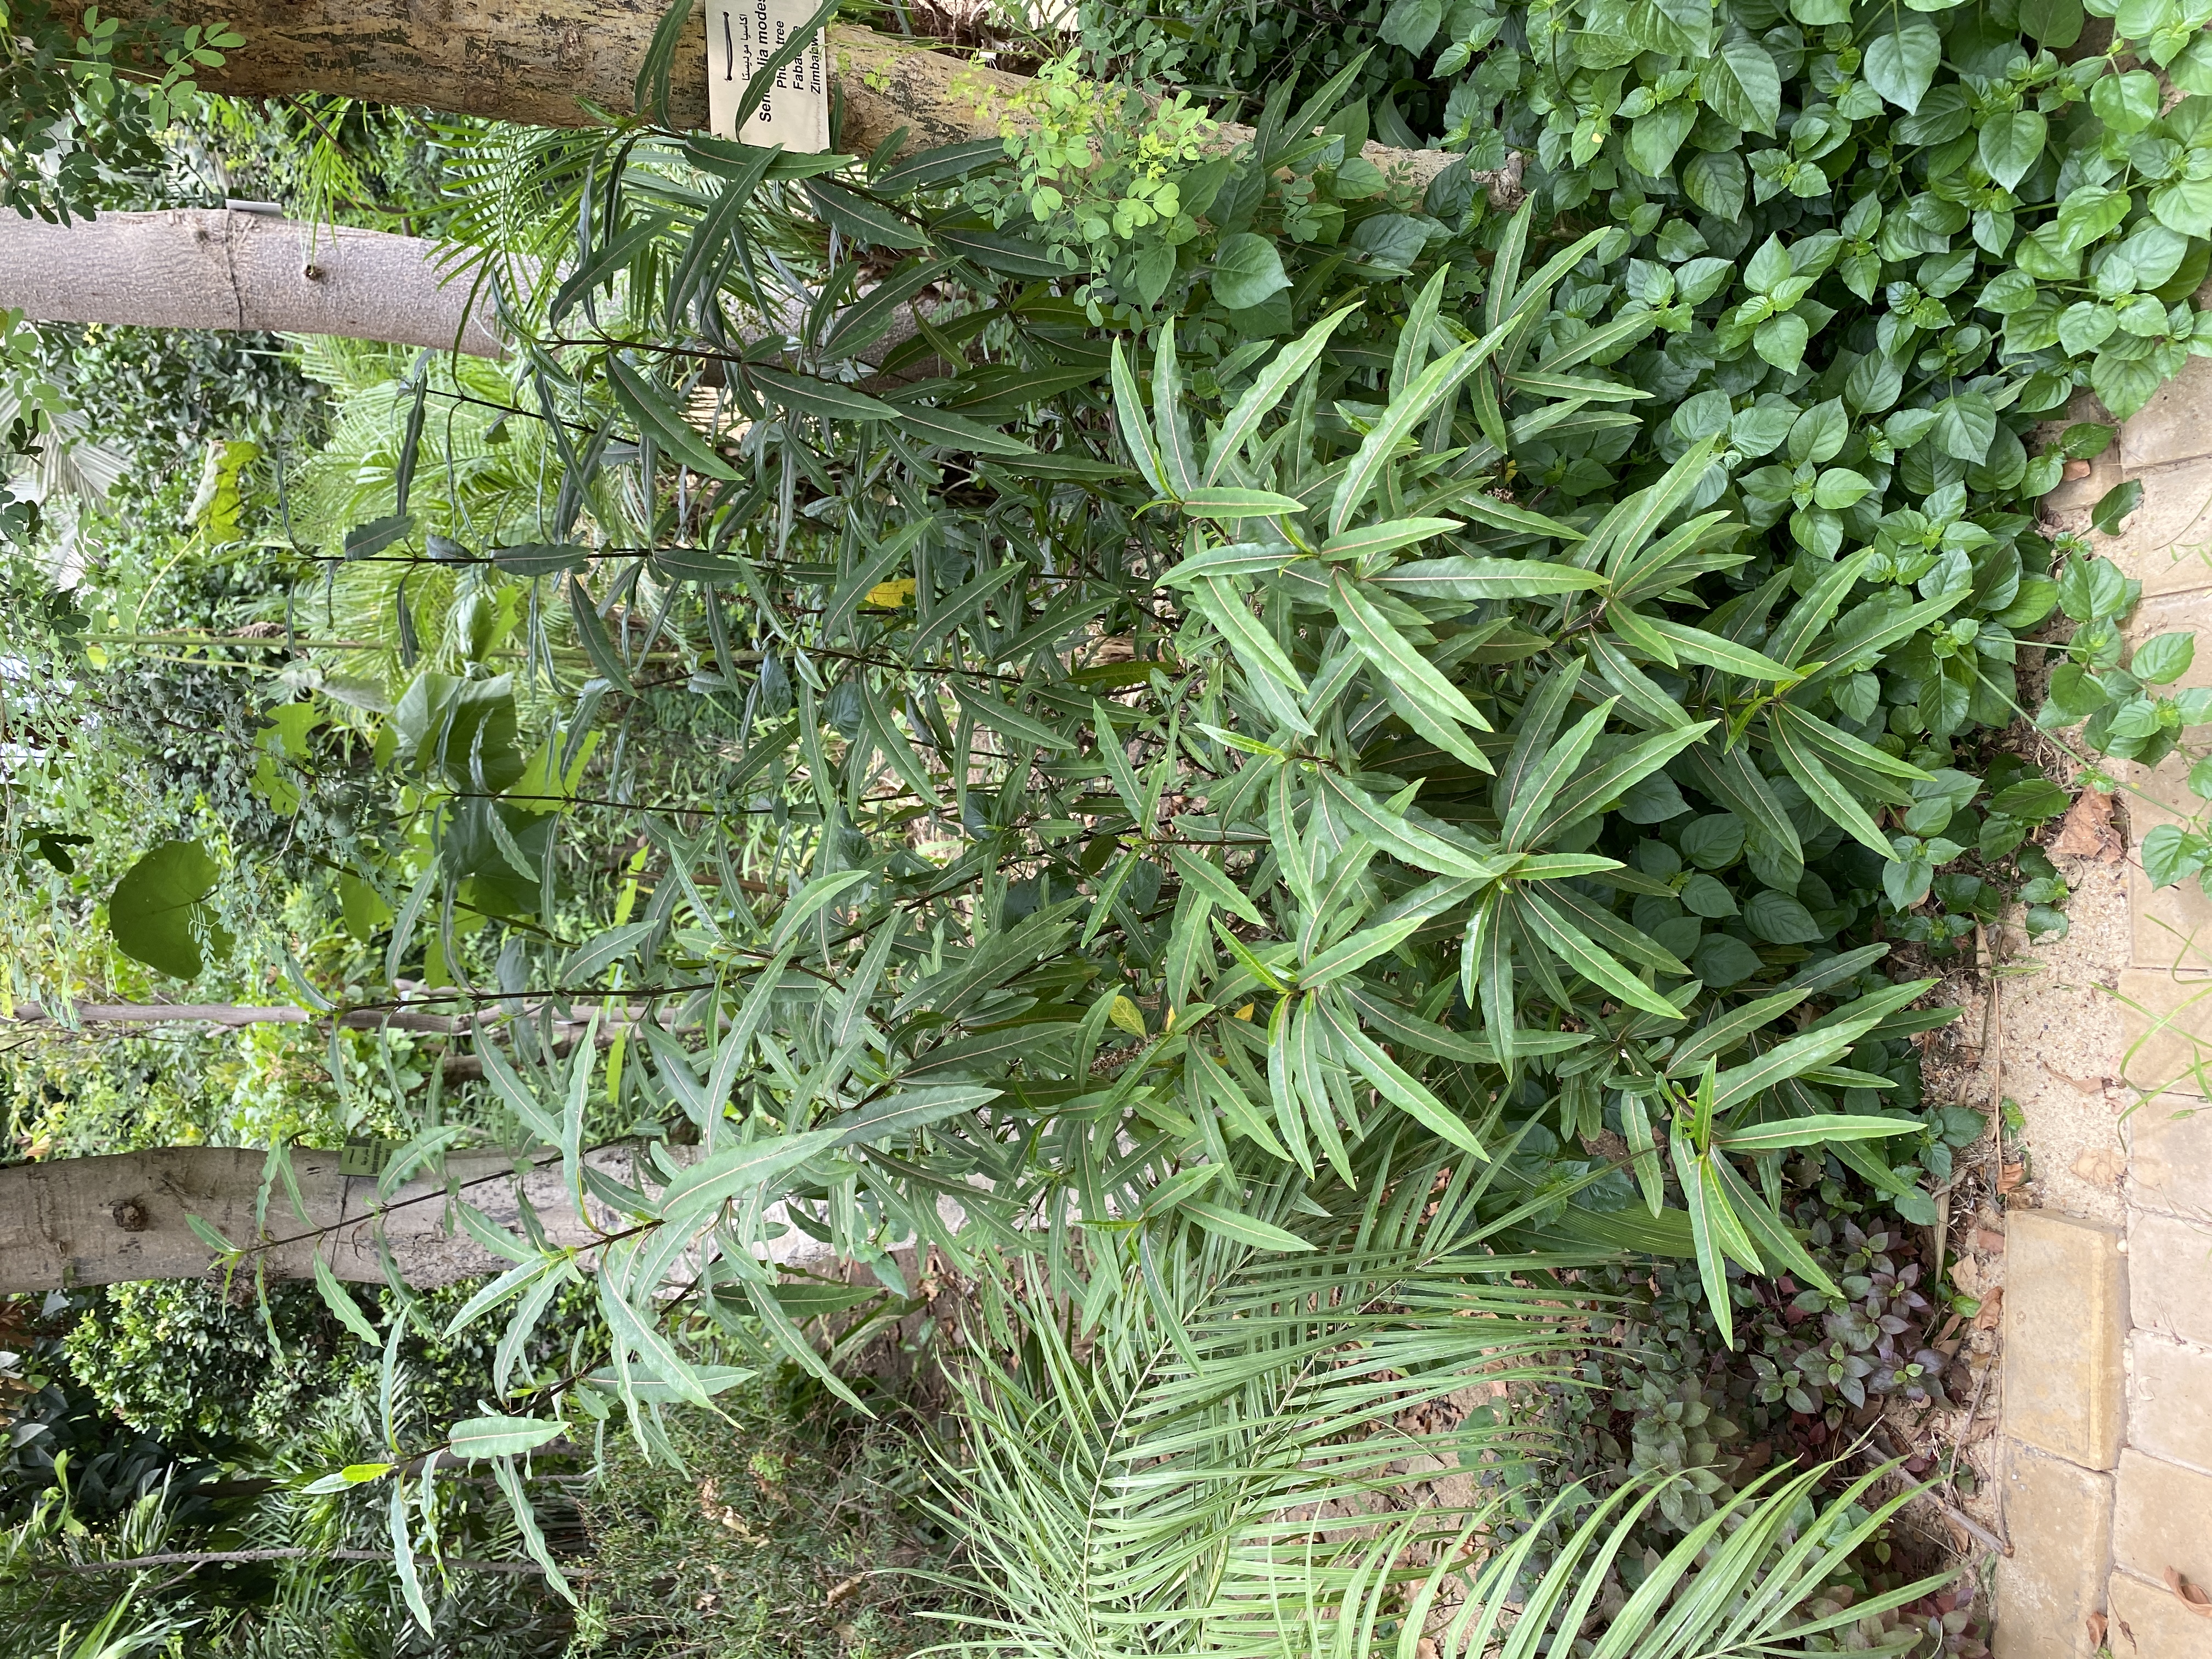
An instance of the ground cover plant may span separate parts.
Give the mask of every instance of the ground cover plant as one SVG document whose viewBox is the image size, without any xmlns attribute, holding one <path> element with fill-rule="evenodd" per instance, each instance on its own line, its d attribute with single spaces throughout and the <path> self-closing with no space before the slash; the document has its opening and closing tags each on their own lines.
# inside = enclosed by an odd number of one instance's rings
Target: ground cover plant
<svg viewBox="0 0 2212 1659">
<path fill-rule="evenodd" d="M 2042 719 L 2120 758 L 2158 759 L 2207 713 L 2181 641 L 2120 650 L 2129 585 L 2084 546 L 2039 532 L 2035 502 L 2212 337 L 2191 303 L 2212 255 L 2203 17 L 2132 0 L 2102 26 L 2075 7 L 1390 3 L 1309 30 L 1220 8 L 1166 27 L 1136 7 L 1086 9 L 1003 140 L 846 159 L 757 151 L 655 125 L 651 64 L 634 118 L 582 134 L 450 130 L 451 233 L 498 281 L 518 349 L 494 366 L 362 351 L 309 356 L 331 399 L 320 454 L 216 459 L 266 487 L 260 532 L 198 532 L 257 574 L 210 597 L 219 621 L 299 641 L 246 704 L 264 725 L 159 846 L 52 841 L 80 779 L 62 751 L 13 780 L 19 896 L 107 926 L 109 971 L 167 989 L 253 973 L 325 1015 L 409 1002 L 483 1018 L 441 1054 L 337 1033 L 295 1133 L 359 1137 L 388 1184 L 480 1145 L 553 1165 L 604 1235 L 584 1253 L 456 1212 L 513 1269 L 459 1302 L 317 1293 L 362 1354 L 500 1330 L 488 1389 L 441 1420 L 393 1410 L 322 1480 L 381 1518 L 401 1604 L 429 1627 L 445 1445 L 512 1499 L 514 1547 L 568 1585 L 529 1501 L 538 1449 L 629 1435 L 642 1456 L 680 1462 L 686 1417 L 786 1366 L 857 1407 L 844 1359 L 883 1330 L 945 1355 L 959 1383 L 936 1513 L 978 1562 L 1014 1547 L 1016 1512 L 1066 1525 L 959 1593 L 1000 1603 L 973 1639 L 1013 1647 L 1361 1645 L 1418 1636 L 1423 1617 L 1536 1594 L 1565 1645 L 1711 1641 L 1723 1582 L 1768 1584 L 1727 1642 L 1804 1620 L 1926 1650 L 1973 1640 L 1954 1606 L 1893 1620 L 1932 1586 L 1868 1583 L 1881 1506 L 1732 1464 L 1716 1419 L 1815 1455 L 1882 1400 L 1942 1401 L 1929 1287 L 1887 1254 L 1896 1227 L 1923 1227 L 1980 1115 L 1923 1095 L 1916 1037 L 1948 1022 L 1934 977 L 2016 897 L 2032 936 L 2063 928 L 2063 883 L 2028 838 L 2069 797 L 1991 740 L 2021 715 L 2021 653 L 2063 653 Z M 1558 1404 L 1420 1437 L 1533 1475 L 1412 1509 L 1402 1533 L 1316 1529 L 1310 1505 L 1405 1489 L 1392 1425 L 1524 1344 Z M 1628 1294 L 1744 1387 L 1618 1355 L 1574 1381 L 1587 1330 L 1515 1312 L 1531 1277 L 1561 1301 Z M 145 564 L 116 557 L 43 611 L 53 708 L 116 673 L 95 622 L 144 599 Z M 1327 1307 L 1387 1327 L 1405 1359 L 1334 1375 L 1311 1439 L 1258 1444 L 1311 1377 L 1278 1368 L 1342 1342 Z M 1542 1427 L 1588 1419 L 1589 1387 L 1656 1415 L 1576 1483 Z M 1250 143 L 1225 150 L 1194 104 L 1146 101 L 1116 76 L 1248 91 Z M 804 1243 L 876 1275 L 874 1300 L 769 1265 Z M 929 1324 L 939 1271 L 980 1284 L 974 1324 Z M 1196 1310 L 1281 1304 L 1279 1350 Z M 1365 140 L 1462 155 L 1419 184 Z M 1194 1465 L 1135 1523 L 1133 1470 Z M 2176 829 L 2154 875 L 2195 873 L 2202 832 Z M 1224 1516 L 1254 1529 L 1248 1554 L 1205 1554 Z M 1455 1539 L 1520 1537 L 1455 1577 Z M 1705 1591 L 1670 1589 L 1724 1530 Z M 211 1240 L 250 1281 L 259 1241 Z M 1265 1610 L 1243 1571 L 1297 1583 Z M 288 888 L 322 927 L 277 919 Z"/>
</svg>

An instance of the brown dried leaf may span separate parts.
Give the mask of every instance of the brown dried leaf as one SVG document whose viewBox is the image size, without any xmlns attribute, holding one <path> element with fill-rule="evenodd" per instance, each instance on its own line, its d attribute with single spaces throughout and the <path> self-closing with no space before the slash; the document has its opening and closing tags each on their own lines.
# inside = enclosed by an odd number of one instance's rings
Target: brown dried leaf
<svg viewBox="0 0 2212 1659">
<path fill-rule="evenodd" d="M 2000 1195 L 2008 1194 L 2025 1184 L 2026 1180 L 2024 1163 L 2009 1163 L 2002 1165 L 1996 1188 Z"/>
<path fill-rule="evenodd" d="M 2125 855 L 2124 842 L 2113 820 L 2113 795 L 2105 791 L 2084 789 L 2068 811 L 2048 849 L 2052 854 L 2093 859 L 2106 862 L 2117 862 Z"/>
<path fill-rule="evenodd" d="M 2102 1649 L 2106 1644 L 2108 1626 L 2106 1615 L 2100 1611 L 2088 1615 L 2085 1621 L 2092 1650 Z"/>
<path fill-rule="evenodd" d="M 2188 1610 L 2201 1617 L 2212 1618 L 2212 1598 L 2202 1589 L 2190 1582 L 2175 1568 L 2168 1565 L 2164 1571 L 2165 1582 Z"/>
<path fill-rule="evenodd" d="M 1990 1287 L 1986 1296 L 1982 1298 L 1973 1322 L 1974 1328 L 1980 1330 L 1995 1330 L 2000 1326 L 2003 1290 L 2002 1286 Z"/>
</svg>

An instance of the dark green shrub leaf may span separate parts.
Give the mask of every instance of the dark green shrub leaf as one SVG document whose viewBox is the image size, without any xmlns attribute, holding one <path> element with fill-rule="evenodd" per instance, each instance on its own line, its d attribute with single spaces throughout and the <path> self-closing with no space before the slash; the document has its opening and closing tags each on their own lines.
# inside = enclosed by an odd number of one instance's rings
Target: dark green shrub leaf
<svg viewBox="0 0 2212 1659">
<path fill-rule="evenodd" d="M 1227 309 L 1237 311 L 1259 306 L 1290 285 L 1273 242 L 1255 233 L 1245 232 L 1223 238 L 1213 263 L 1212 289 L 1216 300 Z"/>
<path fill-rule="evenodd" d="M 1702 939 L 1691 957 L 1691 965 L 1698 977 L 1710 986 L 1721 989 L 1736 985 L 1759 971 L 1762 964 L 1753 947 L 1729 934 L 1711 934 Z"/>
<path fill-rule="evenodd" d="M 1770 889 L 1763 889 L 1751 896 L 1745 907 L 1746 923 L 1755 935 L 1769 943 L 1784 945 L 1809 943 L 1825 937 L 1825 931 L 1814 921 L 1808 909 L 1796 899 Z"/>
<path fill-rule="evenodd" d="M 1745 836 L 1743 822 L 1731 812 L 1701 817 L 1685 828 L 1680 837 L 1682 856 L 1704 870 L 1715 871 L 1727 867 L 1742 855 Z"/>
</svg>

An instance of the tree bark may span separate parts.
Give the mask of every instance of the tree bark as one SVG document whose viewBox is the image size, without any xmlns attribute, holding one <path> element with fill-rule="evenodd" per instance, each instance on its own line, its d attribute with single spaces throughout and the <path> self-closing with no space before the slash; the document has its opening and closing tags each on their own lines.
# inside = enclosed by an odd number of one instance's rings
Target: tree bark
<svg viewBox="0 0 2212 1659">
<path fill-rule="evenodd" d="M 0 1294 L 135 1280 L 204 1278 L 216 1255 L 186 1220 L 196 1216 L 237 1247 L 252 1247 L 257 1238 L 255 1212 L 267 1155 L 255 1149 L 170 1147 L 117 1155 L 64 1159 L 0 1169 Z M 526 1194 L 550 1241 L 583 1248 L 623 1225 L 592 1204 L 591 1218 L 579 1214 L 557 1160 L 534 1167 L 518 1182 L 510 1158 L 496 1153 L 448 1157 L 446 1174 L 418 1176 L 380 1202 L 375 1177 L 341 1175 L 337 1152 L 301 1150 L 289 1155 L 307 1214 L 303 1221 L 280 1177 L 266 1206 L 267 1241 L 251 1256 L 273 1280 L 310 1277 L 319 1253 L 341 1281 L 384 1282 L 377 1242 L 380 1233 L 407 1284 L 422 1289 L 498 1271 L 512 1264 L 462 1232 L 447 1201 L 448 1179 L 459 1184 L 459 1196 L 512 1231 L 521 1232 L 518 1194 Z M 629 1181 L 632 1157 L 626 1148 L 591 1153 L 591 1161 L 615 1181 Z"/>
<path fill-rule="evenodd" d="M 495 357 L 503 354 L 487 300 L 471 310 L 471 279 L 447 282 L 438 269 L 438 245 L 422 240 L 348 228 L 313 226 L 257 213 L 223 210 L 109 214 L 65 227 L 10 215 L 0 219 L 0 306 L 20 308 L 33 320 L 293 332 L 359 338 Z"/>
<path fill-rule="evenodd" d="M 633 108 L 636 72 L 665 9 L 663 0 L 544 0 L 514 10 L 477 0 L 122 0 L 106 9 L 126 18 L 161 11 L 181 24 L 228 22 L 247 40 L 219 69 L 198 74 L 201 86 L 240 96 L 269 96 L 319 91 L 556 127 L 592 125 L 593 107 L 620 113 Z M 840 27 L 830 31 L 833 83 L 842 101 L 842 149 L 865 156 L 903 128 L 902 152 L 1000 136 L 1001 118 L 1030 80 L 978 64 L 933 41 Z M 707 127 L 705 8 L 696 8 L 673 61 L 668 118 L 679 129 Z M 1458 158 L 1447 151 L 1395 149 L 1370 142 L 1362 154 L 1385 172 L 1422 188 Z M 1496 196 L 1513 193 L 1519 169 L 1479 174 Z M 1250 139 L 1252 129 L 1224 123 L 1217 140 L 1224 149 Z"/>
</svg>

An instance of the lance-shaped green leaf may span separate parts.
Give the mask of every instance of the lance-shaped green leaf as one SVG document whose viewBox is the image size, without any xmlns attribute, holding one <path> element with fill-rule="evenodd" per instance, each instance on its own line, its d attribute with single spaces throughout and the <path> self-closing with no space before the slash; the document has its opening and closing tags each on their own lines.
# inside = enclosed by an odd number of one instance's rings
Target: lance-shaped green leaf
<svg viewBox="0 0 2212 1659">
<path fill-rule="evenodd" d="M 1887 861 L 1895 857 L 1894 848 L 1853 793 L 1834 776 L 1788 720 L 1781 704 L 1771 704 L 1766 711 L 1771 750 L 1811 803 L 1836 824 Z"/>
<path fill-rule="evenodd" d="M 990 694 L 966 688 L 956 682 L 949 686 L 957 703 L 979 723 L 1003 735 L 1043 748 L 1066 751 L 1079 748 L 1079 741 L 1032 715 L 1011 707 Z"/>
<path fill-rule="evenodd" d="M 419 1626 L 427 1633 L 435 1635 L 435 1626 L 423 1595 L 409 1518 L 409 1484 L 404 1480 L 392 1481 L 387 1509 L 388 1535 L 392 1547 L 395 1569 L 405 1604 Z"/>
<path fill-rule="evenodd" d="M 707 477 L 735 482 L 740 475 L 711 447 L 659 386 L 623 362 L 617 354 L 610 353 L 605 361 L 609 385 L 617 400 L 645 434 L 651 437 L 665 453 Z"/>
<path fill-rule="evenodd" d="M 1004 1094 L 999 1088 L 963 1085 L 924 1085 L 906 1088 L 867 1103 L 833 1121 L 830 1127 L 839 1132 L 833 1145 L 878 1144 L 893 1136 L 927 1127 L 974 1111 Z"/>
<path fill-rule="evenodd" d="M 1668 1018 L 1680 1017 L 1674 1005 L 1641 981 L 1563 919 L 1559 913 L 1532 890 L 1517 894 L 1517 918 L 1573 971 L 1632 1006 Z"/>
<path fill-rule="evenodd" d="M 934 406 L 908 402 L 895 404 L 892 418 L 900 431 L 937 447 L 988 456 L 1018 458 L 1035 455 L 1033 445 L 975 420 Z"/>
<path fill-rule="evenodd" d="M 611 1334 L 622 1353 L 635 1354 L 644 1368 L 688 1402 L 705 1408 L 710 1400 L 693 1366 L 681 1358 L 665 1337 L 633 1308 L 617 1290 L 610 1276 L 603 1273 L 598 1280 L 599 1303 Z"/>
<path fill-rule="evenodd" d="M 1691 1223 L 1693 1244 L 1707 1305 L 1728 1348 L 1735 1346 L 1721 1228 L 1715 1210 L 1726 1206 L 1726 1198 L 1702 1158 L 1692 1150 L 1686 1137 L 1679 1134 L 1671 1139 L 1669 1149 Z"/>
<path fill-rule="evenodd" d="M 1710 1059 L 1728 1053 L 1757 1030 L 1766 1026 L 1803 1001 L 1811 991 L 1803 988 L 1788 988 L 1731 1010 L 1684 1037 L 1667 1060 L 1668 1074 L 1682 1076 Z"/>
<path fill-rule="evenodd" d="M 1665 1194 L 1664 1182 L 1648 1109 L 1641 1098 L 1626 1095 L 1621 1099 L 1620 1110 L 1624 1137 L 1631 1152 L 1632 1168 L 1649 1213 L 1656 1219 L 1663 1212 Z"/>
<path fill-rule="evenodd" d="M 1317 362 L 1332 334 L 1357 306 L 1342 307 L 1310 328 L 1299 340 L 1283 349 L 1257 375 L 1225 419 L 1209 452 L 1203 482 L 1210 486 L 1218 480 L 1230 460 L 1255 434 L 1265 416 L 1278 406 L 1291 387 Z M 1133 406 L 1133 376 L 1128 392 L 1122 392 L 1117 374 L 1116 394 L 1126 407 Z"/>
<path fill-rule="evenodd" d="M 1643 725 L 1680 731 L 1692 723 L 1683 708 L 1618 647 L 1601 635 L 1592 633 L 1585 637 L 1589 662 L 1601 679 L 1618 693 Z"/>
<path fill-rule="evenodd" d="M 1289 984 L 1216 918 L 1209 918 L 1214 932 L 1232 955 L 1259 984 L 1273 992 L 1285 993 L 1290 989 Z"/>
<path fill-rule="evenodd" d="M 1361 929 L 1319 954 L 1299 969 L 1299 984 L 1310 988 L 1330 983 L 1396 946 L 1423 926 L 1429 918 L 1417 914 Z"/>
<path fill-rule="evenodd" d="M 1663 973 L 1687 978 L 1692 969 L 1649 935 L 1625 921 L 1591 896 L 1562 883 L 1548 883 L 1535 890 L 1571 924 L 1585 933 L 1601 948 L 1626 960 L 1652 967 Z M 1683 1018 L 1678 1009 L 1662 1018 Z"/>
<path fill-rule="evenodd" d="M 1226 639 L 1248 673 L 1255 672 L 1267 678 L 1294 699 L 1304 696 L 1307 685 L 1278 642 L 1253 617 L 1242 594 L 1221 578 L 1208 577 L 1191 589 L 1192 602 Z"/>
<path fill-rule="evenodd" d="M 1507 805 L 1500 831 L 1500 843 L 1509 850 L 1519 850 L 1530 845 L 1533 828 L 1576 770 L 1602 730 L 1618 699 L 1605 698 L 1528 765 Z"/>
<path fill-rule="evenodd" d="M 1139 383 L 1128 362 L 1121 340 L 1115 339 L 1111 347 L 1111 374 L 1115 393 L 1115 414 L 1126 446 L 1144 479 L 1157 495 L 1167 495 L 1161 459 L 1145 416 L 1145 405 Z"/>
<path fill-rule="evenodd" d="M 1736 641 L 1657 616 L 1645 615 L 1640 619 L 1644 626 L 1666 641 L 1680 659 L 1747 678 L 1782 681 L 1795 678 L 1796 671 Z"/>
<path fill-rule="evenodd" d="M 1488 1156 L 1474 1131 L 1359 1030 L 1356 1018 L 1330 998 L 1323 998 L 1319 1006 L 1329 1026 L 1340 1056 L 1352 1067 L 1360 1072 L 1387 1100 L 1436 1134 L 1480 1159 Z"/>
<path fill-rule="evenodd" d="M 1862 769 L 1876 775 L 1892 777 L 1908 783 L 1932 781 L 1932 775 L 1909 762 L 1891 755 L 1794 706 L 1787 701 L 1779 700 L 1769 705 L 1770 720 L 1785 725 L 1804 745 L 1824 755 L 1830 762 Z"/>
<path fill-rule="evenodd" d="M 1900 1134 L 1918 1133 L 1923 1126 L 1916 1121 L 1845 1114 L 1820 1114 L 1771 1121 L 1741 1127 L 1722 1129 L 1717 1138 L 1718 1144 L 1736 1153 L 1757 1153 L 1840 1142 L 1881 1139 Z"/>
<path fill-rule="evenodd" d="M 1171 849 L 1172 861 L 1188 885 L 1203 896 L 1206 900 L 1256 926 L 1266 926 L 1266 918 L 1247 894 L 1198 848 L 1177 847 Z"/>
<path fill-rule="evenodd" d="M 1532 560 L 1463 556 L 1449 556 L 1402 563 L 1370 579 L 1379 587 L 1412 599 L 1483 599 L 1538 597 L 1589 590 L 1604 586 L 1605 579 L 1594 572 Z"/>
<path fill-rule="evenodd" d="M 1452 496 L 1452 504 L 1468 518 L 1480 524 L 1517 535 L 1542 536 L 1554 540 L 1577 541 L 1583 539 L 1583 532 L 1565 523 L 1480 490 Z"/>
<path fill-rule="evenodd" d="M 449 1436 L 449 1449 L 453 1455 L 468 1461 L 524 1455 L 561 1437 L 566 1431 L 566 1425 L 559 1421 L 507 1416 L 471 1418 L 455 1425 Z"/>
<path fill-rule="evenodd" d="M 1193 490 L 1182 497 L 1178 503 L 1186 515 L 1225 521 L 1303 514 L 1306 505 L 1297 498 L 1264 489 L 1209 485 Z"/>
<path fill-rule="evenodd" d="M 1399 443 L 1446 398 L 1455 394 L 1460 384 L 1491 355 L 1500 335 L 1480 343 L 1462 346 L 1431 364 L 1389 406 L 1365 438 L 1338 482 L 1328 523 L 1330 535 L 1340 534 L 1375 485 L 1383 467 L 1392 460 Z"/>
<path fill-rule="evenodd" d="M 1936 597 L 1904 607 L 1870 601 L 1846 613 L 1827 636 L 1820 641 L 1812 653 L 1822 659 L 1823 666 L 1809 671 L 1796 689 L 1801 696 L 1836 678 L 1854 672 L 1862 660 L 1870 662 L 1892 646 L 1913 635 L 1965 602 L 1972 591 L 1971 584 L 1962 583 Z"/>
<path fill-rule="evenodd" d="M 1449 680 L 1446 679 L 1374 605 L 1360 595 L 1355 586 L 1340 569 L 1332 575 L 1331 594 L 1337 617 L 1352 642 L 1390 683 L 1428 708 L 1433 719 L 1452 721 L 1482 731 L 1491 730 L 1490 722 Z"/>
<path fill-rule="evenodd" d="M 1658 481 L 1614 505 L 1571 556 L 1585 568 L 1617 574 L 1651 543 L 1662 526 L 1692 495 L 1717 455 L 1721 438 L 1717 434 L 1698 441 L 1677 459 Z"/>
<path fill-rule="evenodd" d="M 1356 526 L 1331 539 L 1321 549 L 1322 557 L 1348 560 L 1389 551 L 1462 528 L 1461 520 L 1431 517 L 1412 517 Z"/>
<path fill-rule="evenodd" d="M 1595 812 L 1607 808 L 1633 787 L 1662 769 L 1670 760 L 1718 724 L 1709 720 L 1654 733 L 1568 781 L 1528 833 L 1529 844 L 1543 845 Z"/>
<path fill-rule="evenodd" d="M 1256 1249 L 1285 1253 L 1310 1252 L 1316 1248 L 1312 1243 L 1282 1228 L 1211 1201 L 1188 1200 L 1180 1206 L 1180 1212 L 1188 1216 L 1208 1232 Z"/>
<path fill-rule="evenodd" d="M 1916 999 L 1926 988 L 1926 981 L 1912 981 L 1859 1000 L 1741 1066 L 1720 1073 L 1717 1085 L 1717 1108 L 1724 1111 L 1791 1078 L 1838 1058 L 1898 1007 Z"/>
<path fill-rule="evenodd" d="M 702 1218 L 733 1198 L 764 1188 L 767 1183 L 847 1139 L 843 1128 L 833 1127 L 788 1135 L 766 1137 L 723 1151 L 679 1172 L 661 1192 L 655 1206 L 662 1219 L 672 1224 L 689 1224 Z"/>
<path fill-rule="evenodd" d="M 1717 1157 L 1710 1161 L 1723 1197 L 1754 1247 L 1774 1270 L 1792 1272 L 1801 1281 L 1834 1297 L 1843 1292 L 1805 1248 L 1784 1220 L 1753 1191 L 1728 1158 Z"/>
<path fill-rule="evenodd" d="M 1453 845 L 1376 803 L 1370 796 L 1331 771 L 1322 771 L 1318 781 L 1334 811 L 1340 811 L 1348 825 L 1406 864 L 1438 874 L 1487 880 L 1498 875 L 1514 861 L 1510 856 L 1483 857 Z"/>
<path fill-rule="evenodd" d="M 373 1346 L 380 1346 L 383 1340 L 350 1295 L 345 1291 L 319 1249 L 313 1261 L 313 1279 L 324 1303 L 353 1335 Z"/>
</svg>

